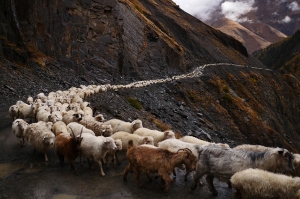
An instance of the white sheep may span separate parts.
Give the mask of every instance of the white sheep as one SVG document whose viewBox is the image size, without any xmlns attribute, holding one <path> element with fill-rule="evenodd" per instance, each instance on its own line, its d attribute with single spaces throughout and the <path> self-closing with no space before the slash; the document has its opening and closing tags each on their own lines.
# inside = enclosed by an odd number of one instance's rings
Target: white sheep
<svg viewBox="0 0 300 199">
<path fill-rule="evenodd" d="M 121 139 L 122 143 L 122 150 L 127 150 L 129 140 L 133 140 L 134 145 L 140 145 L 145 144 L 154 145 L 154 140 L 152 136 L 141 136 L 136 134 L 132 134 L 124 131 L 121 131 L 117 132 L 110 136 L 114 139 Z"/>
<path fill-rule="evenodd" d="M 215 143 L 208 142 L 197 138 L 193 136 L 184 136 L 180 138 L 179 139 L 179 140 L 190 143 L 194 144 L 198 144 L 202 146 L 202 145 L 215 144 Z M 216 143 L 217 145 L 227 147 L 231 147 L 227 144 L 219 143 Z"/>
<path fill-rule="evenodd" d="M 103 114 L 99 114 L 94 117 L 96 121 L 100 122 L 104 122 L 105 119 L 104 118 Z"/>
<path fill-rule="evenodd" d="M 106 153 L 110 150 L 116 150 L 117 148 L 113 138 L 109 137 L 98 136 L 94 136 L 90 134 L 86 133 L 82 133 L 81 151 L 81 155 L 87 158 L 90 168 L 93 169 L 93 161 L 97 162 L 99 164 L 100 170 L 102 176 L 105 176 L 105 173 L 103 171 L 101 160 L 105 158 Z"/>
<path fill-rule="evenodd" d="M 81 118 L 82 120 L 83 115 L 80 113 L 76 113 L 72 114 L 68 113 L 63 113 L 62 116 L 62 120 L 66 125 L 72 122 L 80 122 Z"/>
<path fill-rule="evenodd" d="M 233 194 L 233 199 L 247 198 L 252 199 L 250 198 L 263 199 L 271 199 L 275 198 L 282 199 L 300 199 L 300 178 L 298 177 L 293 178 L 282 174 L 277 174 L 270 172 L 258 169 L 254 169 L 250 168 L 236 173 L 231 177 L 231 181 L 232 185 L 237 191 Z"/>
<path fill-rule="evenodd" d="M 154 145 L 157 146 L 158 146 L 158 142 L 160 142 L 164 140 L 169 139 L 175 138 L 175 135 L 173 131 L 169 130 L 162 132 L 157 130 L 153 130 L 146 128 L 139 128 L 133 133 L 135 134 L 143 136 L 152 136 L 154 139 Z"/>
<path fill-rule="evenodd" d="M 79 136 L 81 132 L 82 129 L 82 133 L 85 133 L 90 134 L 94 136 L 95 136 L 95 134 L 92 130 L 88 129 L 81 124 L 80 124 L 76 122 L 72 122 L 67 125 L 67 129 L 69 133 L 72 133 L 71 129 L 72 129 L 74 134 L 76 135 L 74 136 Z"/>
<path fill-rule="evenodd" d="M 25 131 L 24 136 L 26 141 L 29 145 L 30 146 L 34 147 L 34 149 L 43 153 L 44 153 L 46 163 L 47 161 L 48 163 L 48 158 L 46 152 L 51 149 L 54 145 L 55 140 L 55 136 L 53 132 L 48 128 L 53 126 L 49 124 L 51 123 L 46 123 L 41 121 L 37 123 L 33 123 L 29 125 L 28 126 Z"/>
<path fill-rule="evenodd" d="M 109 165 L 108 158 L 110 155 L 112 158 L 113 163 L 114 161 L 114 167 L 116 167 L 116 165 L 120 163 L 118 158 L 116 154 L 116 152 L 122 150 L 122 140 L 120 139 L 114 139 L 114 141 L 116 145 L 117 149 L 116 147 L 116 150 L 109 150 L 106 154 L 105 158 L 103 159 L 103 163 L 108 165 L 107 166 L 109 169 Z"/>
<path fill-rule="evenodd" d="M 33 98 L 30 96 L 28 96 L 27 101 L 28 104 L 33 104 Z"/>
<path fill-rule="evenodd" d="M 38 99 L 42 99 L 40 100 L 45 103 L 47 99 L 47 96 L 44 95 L 44 93 L 39 93 L 37 96 Z"/>
<path fill-rule="evenodd" d="M 67 131 L 67 127 L 65 123 L 61 121 L 57 121 L 52 127 L 51 130 L 55 135 L 56 136 L 62 133 L 69 134 L 68 129 Z"/>
<path fill-rule="evenodd" d="M 19 116 L 18 110 L 18 106 L 16 105 L 12 105 L 11 107 L 10 105 L 9 112 L 9 113 L 13 119 L 14 120 L 16 120 Z"/>
<path fill-rule="evenodd" d="M 104 124 L 97 121 L 94 117 L 87 115 L 86 115 L 78 122 L 83 125 L 87 128 L 91 130 L 95 133 L 96 136 L 100 136 L 102 135 L 106 137 L 110 136 L 113 132 L 111 125 Z"/>
<path fill-rule="evenodd" d="M 113 133 L 120 131 L 125 131 L 131 133 L 132 133 L 136 130 L 143 127 L 142 125 L 142 121 L 138 119 L 131 122 L 127 122 L 117 119 L 112 119 L 105 122 L 104 123 L 104 124 L 111 125 L 112 129 L 113 129 Z"/>
<path fill-rule="evenodd" d="M 18 139 L 19 142 L 18 143 L 21 147 L 24 146 L 24 133 L 28 126 L 28 124 L 25 120 L 21 119 L 17 119 L 13 121 L 12 126 L 12 130 L 15 135 Z"/>
<path fill-rule="evenodd" d="M 24 119 L 32 119 L 33 121 L 34 117 L 34 108 L 35 108 L 34 104 L 31 104 L 29 105 L 25 103 L 20 103 L 18 107 L 19 117 L 19 118 Z"/>
</svg>

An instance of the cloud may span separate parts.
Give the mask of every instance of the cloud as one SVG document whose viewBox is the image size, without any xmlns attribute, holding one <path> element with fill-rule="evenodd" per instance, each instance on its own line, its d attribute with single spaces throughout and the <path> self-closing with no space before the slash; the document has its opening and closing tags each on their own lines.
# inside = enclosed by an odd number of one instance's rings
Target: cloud
<svg viewBox="0 0 300 199">
<path fill-rule="evenodd" d="M 282 23 L 288 23 L 292 21 L 292 19 L 288 16 L 286 16 L 286 17 L 279 21 L 277 22 Z"/>
<path fill-rule="evenodd" d="M 297 2 L 293 1 L 295 2 L 293 2 L 287 7 L 293 11 L 299 11 L 300 9 L 300 7 Z"/>
<path fill-rule="evenodd" d="M 180 8 L 187 12 L 188 13 L 195 16 L 201 20 L 204 21 L 211 19 L 212 15 L 216 10 L 220 8 L 220 5 L 223 0 L 173 0 L 176 4 L 180 6 Z"/>
<path fill-rule="evenodd" d="M 221 11 L 224 15 L 225 17 L 237 22 L 244 22 L 249 20 L 245 17 L 242 17 L 242 15 L 246 14 L 251 11 L 254 10 L 258 9 L 254 7 L 253 7 L 255 0 L 242 0 L 238 1 L 226 1 L 221 4 Z"/>
</svg>

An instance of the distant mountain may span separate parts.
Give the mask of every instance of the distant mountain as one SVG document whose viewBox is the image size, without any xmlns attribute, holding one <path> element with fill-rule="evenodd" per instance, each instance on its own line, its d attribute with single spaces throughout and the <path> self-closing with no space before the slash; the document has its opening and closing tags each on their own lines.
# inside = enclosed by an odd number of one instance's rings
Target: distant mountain
<svg viewBox="0 0 300 199">
<path fill-rule="evenodd" d="M 300 30 L 298 30 L 295 34 L 279 42 L 273 44 L 269 46 L 265 49 L 258 51 L 254 53 L 255 57 L 258 59 L 268 67 L 272 69 L 277 69 L 286 70 L 290 72 L 294 72 L 300 75 Z"/>
<path fill-rule="evenodd" d="M 257 50 L 264 48 L 273 43 L 281 40 L 286 37 L 286 35 L 275 29 L 266 24 L 255 22 L 257 23 L 245 23 L 245 26 L 226 18 L 221 18 L 213 23 L 212 26 L 231 36 L 232 36 L 238 40 L 243 43 L 243 44 L 247 49 L 249 53 L 252 53 Z"/>
</svg>

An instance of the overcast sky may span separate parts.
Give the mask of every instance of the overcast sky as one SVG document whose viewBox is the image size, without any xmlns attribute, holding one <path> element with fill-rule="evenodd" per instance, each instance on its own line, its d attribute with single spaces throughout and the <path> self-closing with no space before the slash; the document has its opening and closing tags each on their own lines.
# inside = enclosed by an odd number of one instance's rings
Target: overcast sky
<svg viewBox="0 0 300 199">
<path fill-rule="evenodd" d="M 258 9 L 254 6 L 255 0 L 172 0 L 183 10 L 205 22 L 211 19 L 213 15 L 212 14 L 218 13 L 232 20 L 237 22 L 241 22 L 248 21 L 248 18 L 243 18 L 243 14 L 245 14 L 252 10 Z M 296 2 L 299 0 L 295 0 L 287 7 L 292 11 L 296 11 L 300 10 L 300 5 Z M 282 3 L 287 1 L 285 0 L 258 0 L 261 1 L 266 1 L 266 3 Z M 283 23 L 287 23 L 291 21 L 290 16 L 286 16 L 280 21 Z"/>
</svg>

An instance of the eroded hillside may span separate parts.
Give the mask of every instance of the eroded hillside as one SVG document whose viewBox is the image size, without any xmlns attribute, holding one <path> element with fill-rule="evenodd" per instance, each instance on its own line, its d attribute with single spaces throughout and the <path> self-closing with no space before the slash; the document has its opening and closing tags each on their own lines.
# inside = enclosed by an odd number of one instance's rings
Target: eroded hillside
<svg viewBox="0 0 300 199">
<path fill-rule="evenodd" d="M 267 68 L 254 58 L 248 55 L 244 46 L 238 41 L 214 29 L 182 11 L 171 1 L 150 0 L 64 1 L 59 0 L 47 1 L 25 1 L 1 0 L 0 9 L 1 16 L 0 44 L 1 67 L 0 82 L 2 87 L 0 91 L 2 107 L 8 107 L 20 99 L 25 101 L 28 95 L 34 96 L 40 92 L 46 93 L 58 90 L 65 90 L 73 86 L 96 84 L 127 84 L 138 80 L 164 78 L 186 73 L 203 64 L 224 62 L 262 68 Z M 204 139 L 219 142 L 225 142 L 233 146 L 240 143 L 263 144 L 269 146 L 282 146 L 295 151 L 300 151 L 300 146 L 296 144 L 300 134 L 299 119 L 299 76 L 243 67 L 221 65 L 213 67 L 207 67 L 201 77 L 181 80 L 139 88 L 110 91 L 86 99 L 109 119 L 115 117 L 127 120 L 141 118 L 146 126 L 161 129 L 172 128 L 181 135 L 191 134 Z"/>
</svg>

